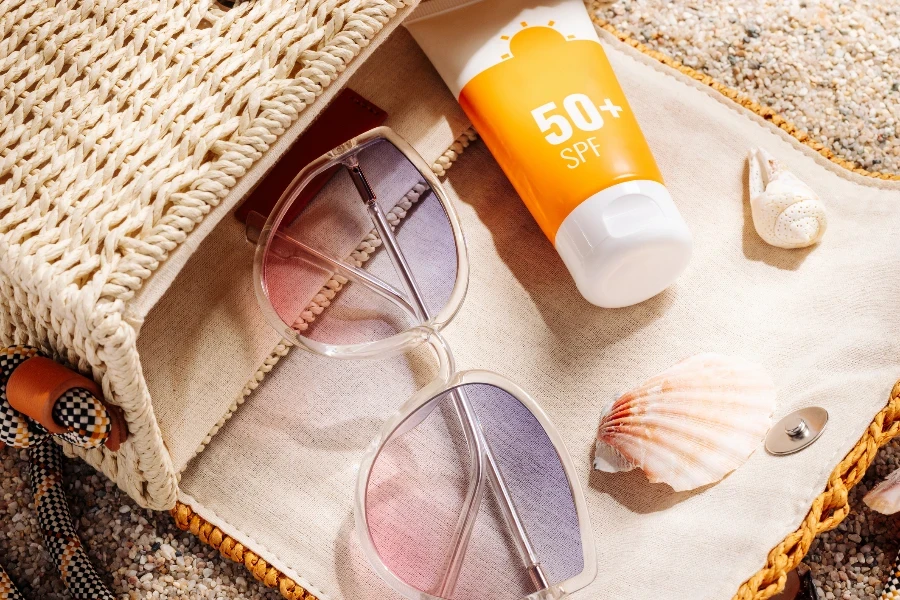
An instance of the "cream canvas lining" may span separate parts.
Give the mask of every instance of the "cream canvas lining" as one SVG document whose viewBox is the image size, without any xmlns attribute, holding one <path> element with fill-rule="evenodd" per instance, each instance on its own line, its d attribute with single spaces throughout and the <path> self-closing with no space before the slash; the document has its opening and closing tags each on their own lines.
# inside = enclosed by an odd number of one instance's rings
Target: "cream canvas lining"
<svg viewBox="0 0 900 600">
<path fill-rule="evenodd" d="M 697 237 L 697 253 L 690 269 L 673 289 L 648 303 L 622 311 L 600 311 L 581 300 L 556 256 L 480 143 L 469 149 L 449 175 L 447 185 L 459 208 L 472 259 L 470 294 L 448 334 L 462 368 L 493 368 L 525 386 L 548 411 L 581 465 L 601 558 L 599 581 L 578 597 L 644 598 L 650 590 L 664 591 L 669 598 L 725 598 L 763 564 L 767 551 L 798 525 L 829 473 L 883 405 L 898 374 L 898 323 L 892 312 L 900 228 L 892 207 L 900 198 L 900 186 L 844 173 L 762 121 L 606 37 L 607 49 L 675 197 Z M 350 509 L 355 461 L 387 415 L 427 379 L 433 366 L 424 354 L 379 361 L 340 362 L 295 351 L 288 354 L 182 476 L 180 497 L 197 512 L 301 584 L 327 598 L 394 597 L 366 566 L 356 546 Z M 758 451 L 745 466 L 712 488 L 683 494 L 647 484 L 640 473 L 603 475 L 590 472 L 590 447 L 601 406 L 619 392 L 687 355 L 703 350 L 739 352 L 761 361 L 771 370 L 781 391 L 776 417 L 805 404 L 823 405 L 833 413 L 828 432 L 812 448 L 792 458 L 775 458 Z M 832 226 L 820 248 L 792 253 L 767 247 L 756 237 L 746 211 L 744 155 L 750 145 L 763 145 L 819 190 L 832 210 Z M 402 30 L 358 74 L 351 86 L 382 106 L 404 88 L 445 97 L 433 115 L 456 115 L 457 132 L 466 126 L 451 98 Z M 414 126 L 392 115 L 391 122 L 427 156 L 455 137 L 445 120 L 431 126 L 418 115 Z M 369 70 L 395 73 L 389 87 L 364 78 Z M 222 398 L 215 422 L 235 399 Z M 172 454 L 189 457 L 188 447 Z"/>
<path fill-rule="evenodd" d="M 230 213 L 200 244 L 165 294 L 147 316 L 137 343 L 160 427 L 176 471 L 180 473 L 238 399 L 243 398 L 244 388 L 279 342 L 279 336 L 265 321 L 256 303 L 252 277 L 253 246 L 246 242 L 242 225 Z M 415 102 L 409 102 L 410 95 L 395 93 L 411 72 L 419 73 L 430 68 L 420 53 L 401 47 L 392 39 L 381 56 L 391 59 L 368 60 L 352 80 L 351 87 L 388 112 L 397 132 L 412 143 L 427 161 L 440 173 L 447 165 L 446 153 L 470 125 L 454 101 L 436 81 L 416 91 Z M 397 37 L 405 41 L 405 30 Z"/>
</svg>

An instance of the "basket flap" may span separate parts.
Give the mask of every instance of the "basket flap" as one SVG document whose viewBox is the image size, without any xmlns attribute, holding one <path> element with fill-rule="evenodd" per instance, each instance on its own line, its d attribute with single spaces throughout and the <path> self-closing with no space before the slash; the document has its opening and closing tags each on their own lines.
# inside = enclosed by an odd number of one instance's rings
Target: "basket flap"
<svg viewBox="0 0 900 600">
<path fill-rule="evenodd" d="M 792 535 L 779 551 L 797 551 L 797 528 L 818 515 L 807 511 L 828 483 L 831 472 L 866 432 L 887 401 L 900 371 L 900 316 L 896 309 L 900 256 L 900 184 L 855 175 L 839 168 L 772 125 L 718 95 L 607 38 L 607 52 L 649 140 L 670 189 L 696 238 L 692 265 L 671 289 L 648 302 L 624 309 L 602 310 L 581 299 L 565 267 L 482 144 L 472 144 L 448 173 L 446 187 L 458 209 L 472 258 L 469 293 L 458 315 L 445 331 L 460 368 L 490 368 L 521 384 L 542 405 L 557 426 L 575 460 L 588 505 L 600 558 L 597 581 L 571 598 L 728 598 L 764 564 L 771 549 Z M 433 366 L 414 355 L 379 360 L 341 361 L 292 350 L 209 446 L 188 467 L 181 480 L 182 498 L 205 519 L 322 598 L 398 599 L 368 566 L 356 538 L 353 505 L 358 461 L 389 415 L 432 375 Z M 741 355 L 764 364 L 779 388 L 776 419 L 801 406 L 822 405 L 833 415 L 825 433 L 814 445 L 790 457 L 769 456 L 760 447 L 745 464 L 717 484 L 679 494 L 662 484 L 650 484 L 640 471 L 612 474 L 591 471 L 591 457 L 601 411 L 615 397 L 689 355 L 711 351 Z M 746 197 L 746 149 L 763 146 L 820 193 L 829 210 L 830 228 L 821 244 L 809 250 L 783 250 L 766 245 L 753 230 Z M 464 564 L 474 581 L 497 563 L 489 557 Z M 824 497 L 827 507 L 841 494 L 837 491 Z M 399 549 L 410 538 L 397 536 Z M 855 456 L 869 453 L 863 444 Z"/>
</svg>

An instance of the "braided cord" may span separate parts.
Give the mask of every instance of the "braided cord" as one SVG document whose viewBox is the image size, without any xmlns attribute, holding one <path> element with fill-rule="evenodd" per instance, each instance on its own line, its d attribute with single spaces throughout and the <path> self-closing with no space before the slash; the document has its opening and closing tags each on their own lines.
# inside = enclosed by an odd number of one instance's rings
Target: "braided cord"
<svg viewBox="0 0 900 600">
<path fill-rule="evenodd" d="M 61 434 L 61 438 L 77 446 L 92 448 L 103 446 L 109 436 L 112 426 L 112 422 L 106 409 L 100 401 L 89 391 L 82 388 L 76 388 L 67 392 L 58 399 L 53 409 L 53 418 L 59 424 L 71 430 L 67 433 Z"/>
<path fill-rule="evenodd" d="M 17 448 L 27 448 L 43 441 L 48 437 L 48 433 L 43 427 L 29 419 L 11 407 L 7 400 L 7 384 L 9 376 L 17 367 L 30 358 L 38 355 L 38 350 L 25 346 L 17 346 L 3 349 L 0 353 L 0 443 Z"/>
<path fill-rule="evenodd" d="M 29 467 L 31 487 L 34 495 L 37 514 L 46 549 L 57 566 L 63 582 L 75 600 L 115 600 L 115 596 L 109 591 L 94 569 L 75 531 L 62 485 L 62 451 L 58 444 L 50 442 L 39 444 L 31 449 Z"/>
<path fill-rule="evenodd" d="M 896 600 L 900 599 L 900 552 L 898 552 L 890 571 L 888 580 L 885 584 L 884 588 L 880 597 L 880 600 Z"/>
<path fill-rule="evenodd" d="M 23 345 L 0 350 L 0 442 L 14 447 L 30 449 L 29 474 L 39 524 L 46 548 L 57 567 L 64 583 L 75 600 L 115 600 L 94 569 L 75 532 L 62 485 L 62 451 L 45 428 L 12 408 L 7 399 L 7 383 L 12 372 L 28 359 L 39 355 L 38 350 Z M 53 420 L 68 431 L 57 436 L 75 445 L 92 448 L 105 444 L 113 426 L 107 408 L 89 391 L 80 387 L 65 392 L 56 402 L 52 411 Z M 0 600 L 24 600 L 6 573 L 0 567 Z"/>
</svg>

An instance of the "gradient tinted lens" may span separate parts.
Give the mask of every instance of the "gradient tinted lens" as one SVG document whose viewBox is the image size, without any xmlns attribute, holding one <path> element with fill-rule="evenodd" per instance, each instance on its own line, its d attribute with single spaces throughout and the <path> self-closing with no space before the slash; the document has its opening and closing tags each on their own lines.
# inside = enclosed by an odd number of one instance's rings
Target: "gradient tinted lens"
<svg viewBox="0 0 900 600">
<path fill-rule="evenodd" d="M 302 192 L 288 213 L 293 218 L 285 218 L 273 232 L 262 264 L 263 282 L 270 303 L 282 322 L 302 335 L 319 342 L 338 345 L 363 343 L 384 339 L 436 316 L 446 305 L 454 287 L 457 271 L 456 243 L 449 219 L 440 201 L 417 168 L 392 143 L 381 140 L 362 149 L 356 155 L 362 176 L 375 196 L 378 208 L 396 239 L 401 262 L 408 267 L 408 274 L 398 267 L 397 252 L 392 256 L 375 224 L 378 212 L 367 204 L 349 170 L 342 164 L 324 185 L 312 185 Z M 362 278 L 338 265 L 362 270 L 369 278 Z"/>
<path fill-rule="evenodd" d="M 468 403 L 476 417 L 531 546 L 549 585 L 555 585 L 579 574 L 584 569 L 580 529 L 572 493 L 559 456 L 542 426 L 525 405 L 504 390 L 485 384 L 470 384 L 441 395 L 415 413 L 386 442 L 373 465 L 366 492 L 366 515 L 370 534 L 382 562 L 401 580 L 417 590 L 448 599 L 483 599 L 520 598 L 537 591 L 503 513 L 500 494 L 485 474 L 483 495 L 468 544 L 457 545 L 462 522 L 474 483 L 472 447 L 468 441 L 461 403 Z M 455 551 L 463 558 L 457 577 L 448 574 Z"/>
</svg>

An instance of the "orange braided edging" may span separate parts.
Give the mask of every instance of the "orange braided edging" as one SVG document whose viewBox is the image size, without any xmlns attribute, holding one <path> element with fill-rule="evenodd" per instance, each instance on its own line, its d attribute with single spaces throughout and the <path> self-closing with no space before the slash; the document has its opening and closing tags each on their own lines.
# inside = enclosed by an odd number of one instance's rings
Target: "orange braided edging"
<svg viewBox="0 0 900 600">
<path fill-rule="evenodd" d="M 831 473 L 825 491 L 814 500 L 810 510 L 799 528 L 769 552 L 766 566 L 741 585 L 733 600 L 766 600 L 782 590 L 785 586 L 787 573 L 797 567 L 806 554 L 817 535 L 835 528 L 850 512 L 848 498 L 849 490 L 859 482 L 875 458 L 877 451 L 900 432 L 900 381 L 893 387 L 887 407 L 877 414 L 860 440 Z"/>
<path fill-rule="evenodd" d="M 686 75 L 715 90 L 731 100 L 777 126 L 805 145 L 811 148 L 832 162 L 854 173 L 868 177 L 891 181 L 900 181 L 900 174 L 868 171 L 849 161 L 834 154 L 832 150 L 819 142 L 811 139 L 809 135 L 784 118 L 771 108 L 762 106 L 740 92 L 718 82 L 710 76 L 685 65 L 665 54 L 650 48 L 621 31 L 604 19 L 596 15 L 596 11 L 600 4 L 595 1 L 592 8 L 593 19 L 596 25 L 610 33 L 621 41 L 648 56 Z"/>
<path fill-rule="evenodd" d="M 270 565 L 256 554 L 199 516 L 188 505 L 178 502 L 170 512 L 179 528 L 184 531 L 188 531 L 199 538 L 202 542 L 219 551 L 223 557 L 245 565 L 254 578 L 270 588 L 278 588 L 283 597 L 289 600 L 317 600 L 317 598 L 291 579 Z"/>
</svg>

